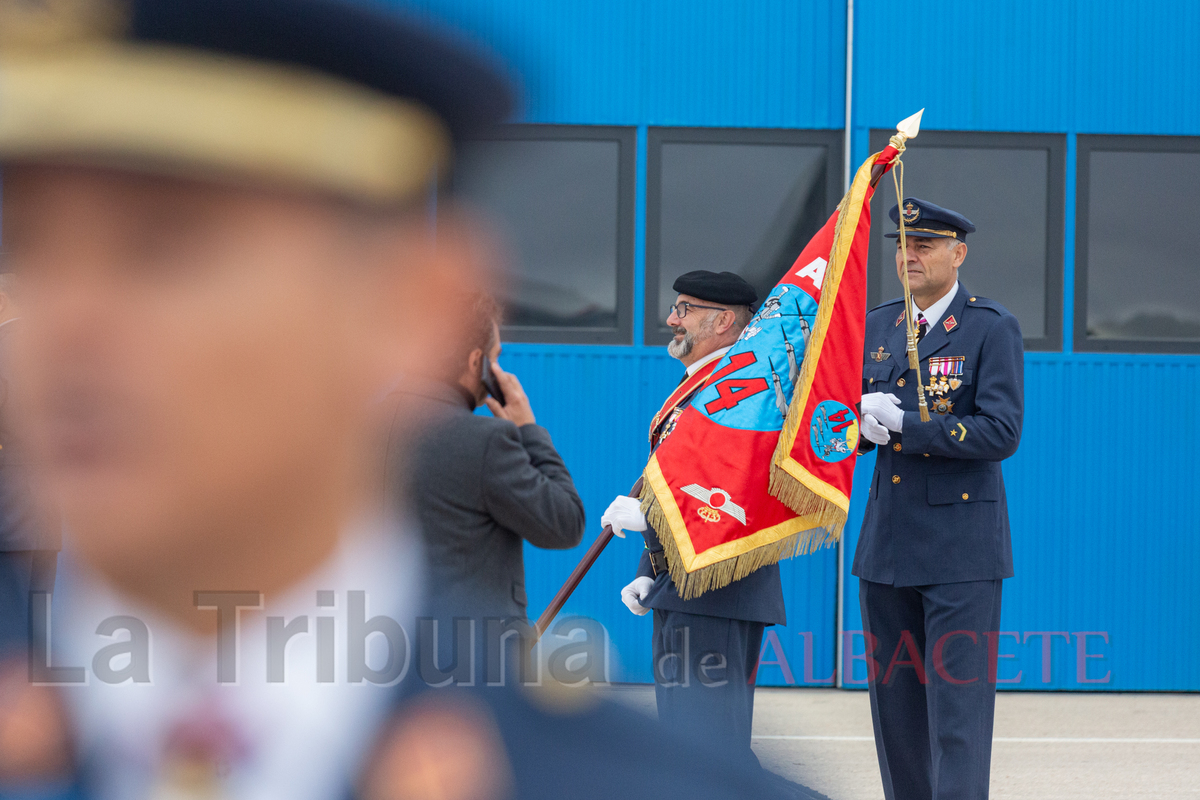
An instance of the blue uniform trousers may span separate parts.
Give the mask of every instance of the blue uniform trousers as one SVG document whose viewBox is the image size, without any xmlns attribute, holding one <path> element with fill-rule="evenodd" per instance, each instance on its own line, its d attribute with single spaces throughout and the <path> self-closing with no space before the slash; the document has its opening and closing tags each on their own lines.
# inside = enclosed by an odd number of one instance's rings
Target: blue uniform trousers
<svg viewBox="0 0 1200 800">
<path fill-rule="evenodd" d="M 868 684 L 880 767 L 886 800 L 987 800 L 995 698 L 995 638 L 1000 622 L 1002 580 L 992 580 L 900 587 L 860 580 L 860 601 L 868 648 L 878 662 L 878 670 Z"/>
<path fill-rule="evenodd" d="M 680 611 L 655 609 L 652 644 L 657 708 L 660 721 L 673 730 L 692 736 L 701 736 L 732 755 L 757 762 L 750 748 L 756 668 L 765 627 L 763 623 L 694 614 Z"/>
</svg>

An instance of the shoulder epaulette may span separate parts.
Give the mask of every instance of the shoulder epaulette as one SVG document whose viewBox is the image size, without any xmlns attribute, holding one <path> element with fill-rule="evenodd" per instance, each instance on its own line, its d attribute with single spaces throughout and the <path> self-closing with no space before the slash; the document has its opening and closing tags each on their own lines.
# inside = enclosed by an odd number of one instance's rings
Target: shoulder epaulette
<svg viewBox="0 0 1200 800">
<path fill-rule="evenodd" d="M 987 309 L 1001 315 L 1009 315 L 1011 312 L 999 303 L 990 299 L 980 296 L 972 295 L 967 298 L 966 307 L 973 308 Z"/>
</svg>

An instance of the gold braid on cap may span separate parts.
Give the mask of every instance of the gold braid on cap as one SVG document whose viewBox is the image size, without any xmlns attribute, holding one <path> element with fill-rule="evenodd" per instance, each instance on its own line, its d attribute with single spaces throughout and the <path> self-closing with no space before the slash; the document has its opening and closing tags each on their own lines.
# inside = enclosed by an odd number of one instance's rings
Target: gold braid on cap
<svg viewBox="0 0 1200 800">
<path fill-rule="evenodd" d="M 122 40 L 123 8 L 113 0 L 0 0 L 0 160 L 60 160 L 202 179 L 251 179 L 323 192 L 374 205 L 402 204 L 424 193 L 450 161 L 451 139 L 442 120 L 423 104 L 315 70 L 197 49 Z"/>
<path fill-rule="evenodd" d="M 0 50 L 34 49 L 93 41 L 120 38 L 128 28 L 129 12 L 125 4 L 116 0 L 0 0 Z"/>
</svg>

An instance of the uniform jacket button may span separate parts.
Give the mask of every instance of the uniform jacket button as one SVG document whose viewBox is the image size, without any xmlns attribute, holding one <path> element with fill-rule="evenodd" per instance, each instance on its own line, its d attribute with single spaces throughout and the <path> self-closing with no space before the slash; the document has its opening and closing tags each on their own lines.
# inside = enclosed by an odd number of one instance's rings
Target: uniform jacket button
<svg viewBox="0 0 1200 800">
<path fill-rule="evenodd" d="M 901 443 L 896 443 L 894 444 L 893 445 L 893 450 L 897 452 L 901 451 L 902 447 Z"/>
<path fill-rule="evenodd" d="M 969 499 L 969 494 L 964 492 L 961 496 L 964 501 Z"/>
<path fill-rule="evenodd" d="M 901 378 L 897 380 L 897 386 L 902 387 L 905 385 L 905 378 Z"/>
<path fill-rule="evenodd" d="M 901 480 L 900 476 L 898 475 L 894 475 L 893 474 L 892 479 L 893 484 L 899 484 Z"/>
</svg>

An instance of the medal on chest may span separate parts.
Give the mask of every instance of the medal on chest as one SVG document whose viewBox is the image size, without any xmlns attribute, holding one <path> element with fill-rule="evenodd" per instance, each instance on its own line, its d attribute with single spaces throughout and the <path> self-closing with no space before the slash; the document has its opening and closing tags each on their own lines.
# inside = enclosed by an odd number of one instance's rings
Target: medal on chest
<svg viewBox="0 0 1200 800">
<path fill-rule="evenodd" d="M 926 393 L 931 396 L 933 411 L 940 414 L 952 413 L 954 404 L 949 399 L 950 392 L 957 390 L 962 384 L 961 378 L 965 361 L 965 356 L 952 356 L 950 357 L 931 357 L 928 361 L 930 380 L 928 385 L 924 387 Z"/>
</svg>

